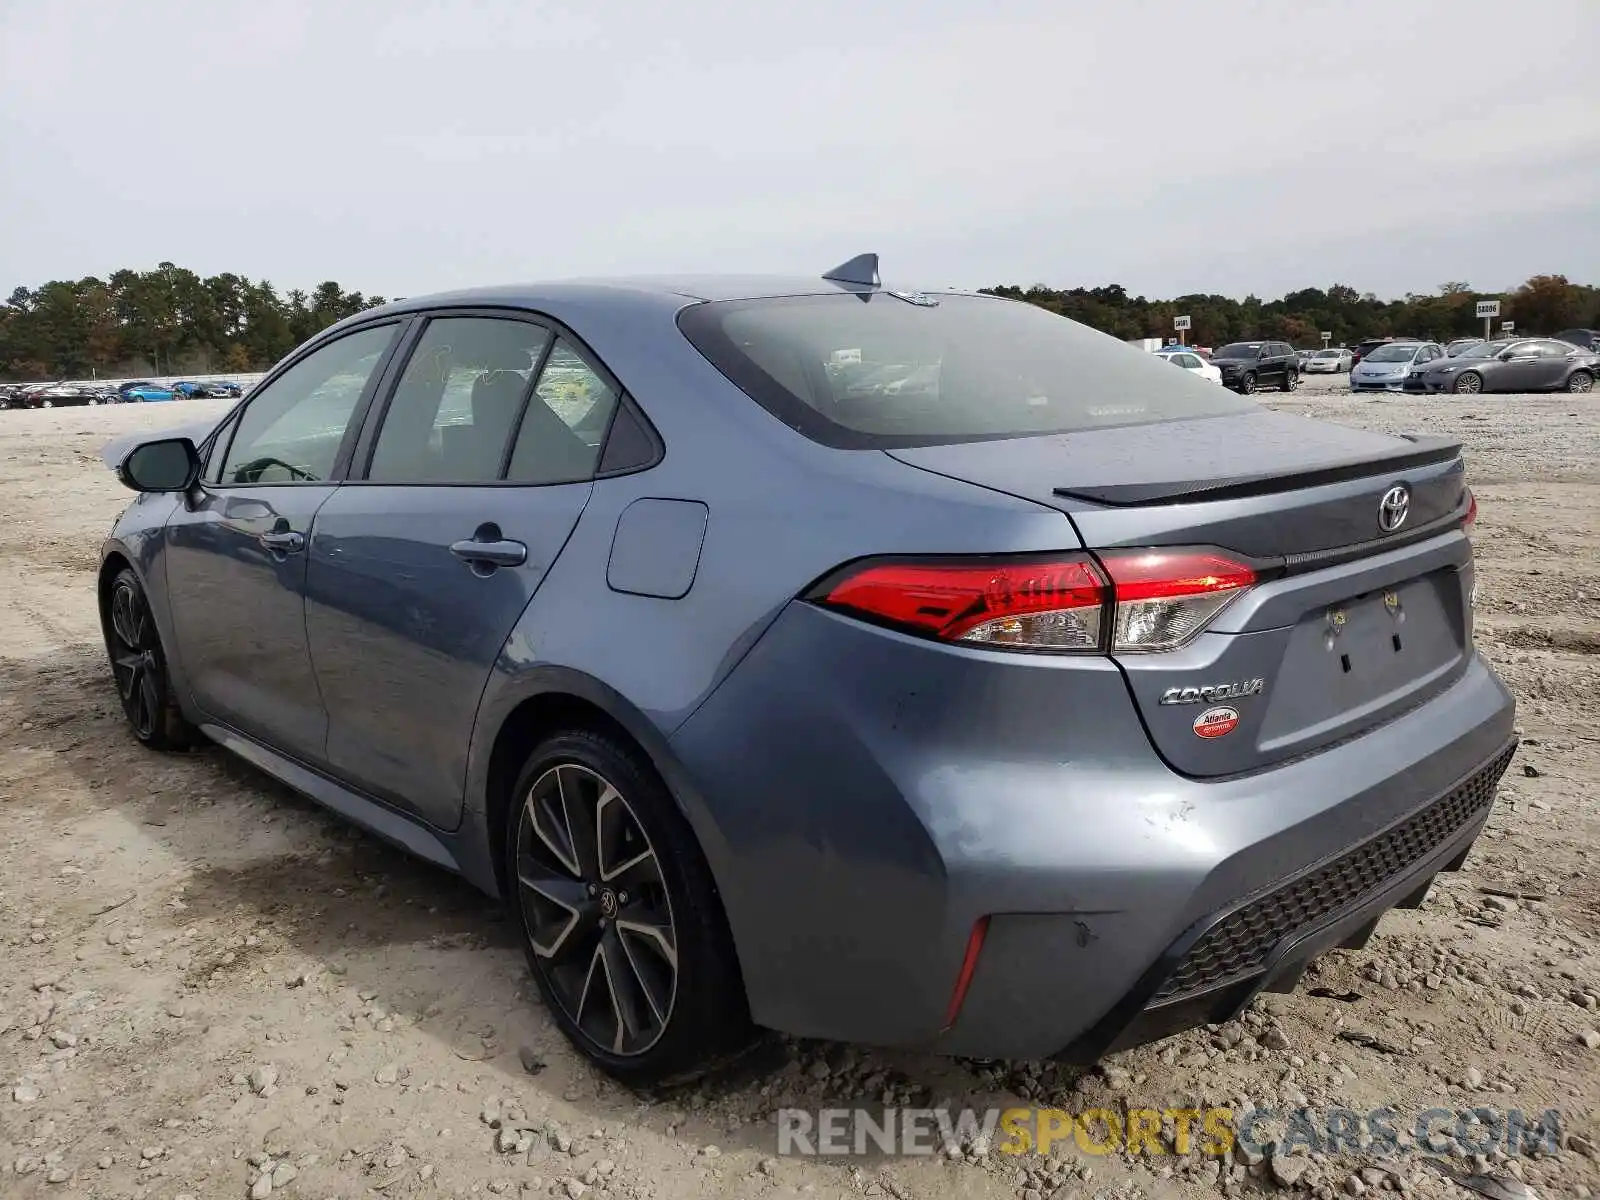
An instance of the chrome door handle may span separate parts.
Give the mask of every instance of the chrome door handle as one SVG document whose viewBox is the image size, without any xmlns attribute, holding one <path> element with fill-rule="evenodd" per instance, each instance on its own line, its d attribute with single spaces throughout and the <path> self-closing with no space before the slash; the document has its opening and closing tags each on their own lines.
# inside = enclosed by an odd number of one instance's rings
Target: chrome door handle
<svg viewBox="0 0 1600 1200">
<path fill-rule="evenodd" d="M 450 547 L 451 553 L 466 563 L 494 567 L 513 567 L 522 565 L 526 562 L 528 552 L 525 544 L 512 540 L 481 541 L 474 539 L 456 541 Z"/>
<path fill-rule="evenodd" d="M 259 541 L 262 546 L 272 552 L 282 554 L 300 552 L 304 546 L 304 535 L 295 531 L 274 531 L 259 535 Z"/>
</svg>

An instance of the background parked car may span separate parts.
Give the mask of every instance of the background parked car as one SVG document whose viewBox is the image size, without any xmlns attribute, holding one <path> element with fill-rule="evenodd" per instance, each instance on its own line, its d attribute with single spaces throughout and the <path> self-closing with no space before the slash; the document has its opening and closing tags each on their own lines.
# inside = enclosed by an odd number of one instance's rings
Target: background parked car
<svg viewBox="0 0 1600 1200">
<path fill-rule="evenodd" d="M 1358 366 L 1367 355 L 1377 348 L 1397 340 L 1406 341 L 1416 341 L 1416 339 L 1398 338 L 1392 336 L 1366 339 L 1357 344 L 1352 353 L 1352 367 Z"/>
<path fill-rule="evenodd" d="M 1483 339 L 1477 338 L 1455 339 L 1445 346 L 1446 357 L 1453 358 L 1472 351 L 1479 347 L 1487 344 Z"/>
<path fill-rule="evenodd" d="M 1223 383 L 1222 374 L 1219 368 L 1209 363 L 1197 353 L 1185 349 L 1172 350 L 1164 349 L 1157 352 L 1157 356 L 1202 378 L 1218 384 Z"/>
<path fill-rule="evenodd" d="M 175 399 L 177 394 L 172 389 L 147 381 L 132 381 L 122 385 L 118 390 L 125 402 L 145 402 L 166 401 Z"/>
<path fill-rule="evenodd" d="M 1563 391 L 1589 393 L 1600 370 L 1600 355 L 1559 339 L 1524 339 L 1488 342 L 1452 358 L 1445 358 L 1424 368 L 1406 382 L 1411 390 L 1454 393 Z"/>
<path fill-rule="evenodd" d="M 1350 350 L 1343 348 L 1328 348 L 1314 352 L 1310 358 L 1303 363 L 1301 368 L 1304 373 L 1348 373 L 1352 367 L 1353 357 Z"/>
<path fill-rule="evenodd" d="M 1287 343 L 1268 341 L 1234 342 L 1218 350 L 1211 361 L 1220 369 L 1223 385 L 1245 394 L 1253 393 L 1260 387 L 1274 386 L 1283 391 L 1292 391 L 1298 381 L 1297 354 Z"/>
<path fill-rule="evenodd" d="M 180 396 L 186 398 L 237 398 L 242 395 L 242 388 L 236 383 L 224 381 L 178 381 L 172 385 L 172 390 Z"/>
<path fill-rule="evenodd" d="M 61 382 L 39 389 L 31 398 L 32 407 L 45 408 L 85 405 L 91 403 L 91 398 L 79 385 L 65 382 Z"/>
<path fill-rule="evenodd" d="M 1351 372 L 1350 383 L 1352 391 L 1388 391 L 1395 392 L 1403 390 L 1408 376 L 1412 371 L 1444 357 L 1443 348 L 1436 343 L 1397 341 L 1375 347 Z"/>
<path fill-rule="evenodd" d="M 1584 350 L 1595 351 L 1600 351 L 1600 330 L 1575 328 L 1564 331 L 1556 335 L 1556 340 L 1568 342 Z"/>
</svg>

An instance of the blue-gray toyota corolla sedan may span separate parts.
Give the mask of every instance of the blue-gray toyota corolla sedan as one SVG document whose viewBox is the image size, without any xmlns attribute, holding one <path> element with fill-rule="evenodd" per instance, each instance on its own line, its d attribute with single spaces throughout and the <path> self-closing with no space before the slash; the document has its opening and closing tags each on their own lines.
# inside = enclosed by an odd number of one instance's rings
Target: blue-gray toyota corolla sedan
<svg viewBox="0 0 1600 1200">
<path fill-rule="evenodd" d="M 1387 908 L 1420 904 L 1434 875 L 1458 867 L 1484 824 L 1514 744 L 1512 697 L 1473 648 L 1472 496 L 1457 443 L 1365 432 L 1275 413 L 1042 308 L 984 295 L 886 290 L 865 255 L 819 277 L 591 281 L 479 290 L 407 300 L 346 319 L 297 350 L 219 421 L 108 446 L 106 460 L 138 495 L 105 543 L 98 593 L 112 672 L 135 736 L 154 750 L 213 741 L 353 821 L 508 901 L 548 1009 L 585 1055 L 635 1084 L 690 1075 L 748 1044 L 755 1029 L 962 1054 L 1089 1059 L 1238 1011 L 1261 989 L 1290 989 L 1315 954 L 1363 944 Z"/>
</svg>

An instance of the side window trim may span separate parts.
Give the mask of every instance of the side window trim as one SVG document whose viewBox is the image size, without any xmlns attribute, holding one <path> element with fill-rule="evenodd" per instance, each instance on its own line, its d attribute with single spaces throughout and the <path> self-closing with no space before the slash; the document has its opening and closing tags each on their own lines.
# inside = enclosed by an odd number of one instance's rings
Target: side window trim
<svg viewBox="0 0 1600 1200">
<path fill-rule="evenodd" d="M 561 334 L 546 324 L 545 329 L 550 334 L 530 372 L 527 385 L 523 391 L 516 416 L 513 422 L 503 450 L 497 476 L 498 482 L 507 482 L 511 464 L 528 410 L 555 347 L 561 340 Z M 603 455 L 604 437 L 599 450 Z"/>
<path fill-rule="evenodd" d="M 266 378 L 249 392 L 218 427 L 227 440 L 227 446 L 219 445 L 220 455 L 214 462 L 219 472 L 225 464 L 247 408 L 291 369 L 315 353 L 349 336 L 389 326 L 396 328 L 382 360 L 370 375 L 352 412 L 339 446 L 328 479 L 316 481 L 289 480 L 236 485 L 209 478 L 202 479 L 201 486 L 208 491 L 225 491 L 237 487 L 331 486 L 342 483 L 348 473 L 356 440 L 378 387 L 385 382 L 397 348 L 407 340 L 407 328 L 414 321 L 410 314 L 359 324 L 343 330 L 335 337 L 319 337 L 307 343 L 281 362 Z M 208 460 L 206 476 L 212 475 L 211 464 Z"/>
<path fill-rule="evenodd" d="M 377 388 L 370 401 L 360 411 L 359 430 L 343 483 L 365 482 L 375 451 L 377 439 L 398 385 L 423 334 L 432 317 L 430 313 L 412 314 L 408 328 L 398 341 L 381 374 Z"/>
</svg>

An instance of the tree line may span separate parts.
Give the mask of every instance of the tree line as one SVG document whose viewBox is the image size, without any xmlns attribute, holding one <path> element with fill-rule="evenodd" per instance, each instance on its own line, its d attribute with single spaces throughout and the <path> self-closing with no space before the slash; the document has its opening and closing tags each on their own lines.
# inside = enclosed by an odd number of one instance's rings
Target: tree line
<svg viewBox="0 0 1600 1200">
<path fill-rule="evenodd" d="M 16 288 L 0 309 L 0 380 L 20 381 L 263 371 L 309 337 L 342 318 L 387 302 L 383 296 L 363 296 L 329 280 L 310 290 L 279 291 L 272 283 L 228 273 L 207 277 L 165 261 L 150 271 L 119 270 L 105 279 L 94 277 Z M 991 294 L 1021 299 L 1125 339 L 1171 336 L 1176 315 L 1191 316 L 1190 345 L 1214 346 L 1239 339 L 1270 338 L 1315 348 L 1326 330 L 1336 345 L 1389 334 L 1444 340 L 1480 333 L 1483 321 L 1474 315 L 1476 299 L 1500 298 L 1502 320 L 1514 321 L 1519 331 L 1553 333 L 1569 328 L 1600 326 L 1600 288 L 1572 283 L 1562 275 L 1537 275 L 1509 293 L 1480 293 L 1461 281 L 1387 302 L 1344 285 L 1299 290 L 1274 301 L 1195 294 L 1164 300 L 1129 295 L 1121 285 L 1060 290 L 1041 285 L 988 287 Z"/>
<path fill-rule="evenodd" d="M 1269 302 L 1250 295 L 1242 301 L 1219 295 L 1185 295 L 1169 301 L 1129 295 L 1120 284 L 1088 289 L 1055 290 L 1042 285 L 983 289 L 993 294 L 1025 300 L 1124 339 L 1173 336 L 1175 316 L 1190 315 L 1193 329 L 1184 339 L 1189 345 L 1218 347 L 1230 341 L 1263 339 L 1284 340 L 1300 348 L 1319 348 L 1323 331 L 1331 334 L 1331 345 L 1349 345 L 1368 337 L 1411 336 L 1440 342 L 1482 334 L 1485 322 L 1474 314 L 1478 299 L 1500 299 L 1502 312 L 1492 325 L 1511 320 L 1518 332 L 1553 334 L 1569 329 L 1600 327 L 1600 287 L 1572 284 L 1564 275 L 1536 275 L 1509 293 L 1480 293 L 1464 282 L 1445 283 L 1434 293 L 1408 293 L 1404 298 L 1386 301 L 1344 285 L 1299 290 Z"/>
</svg>

